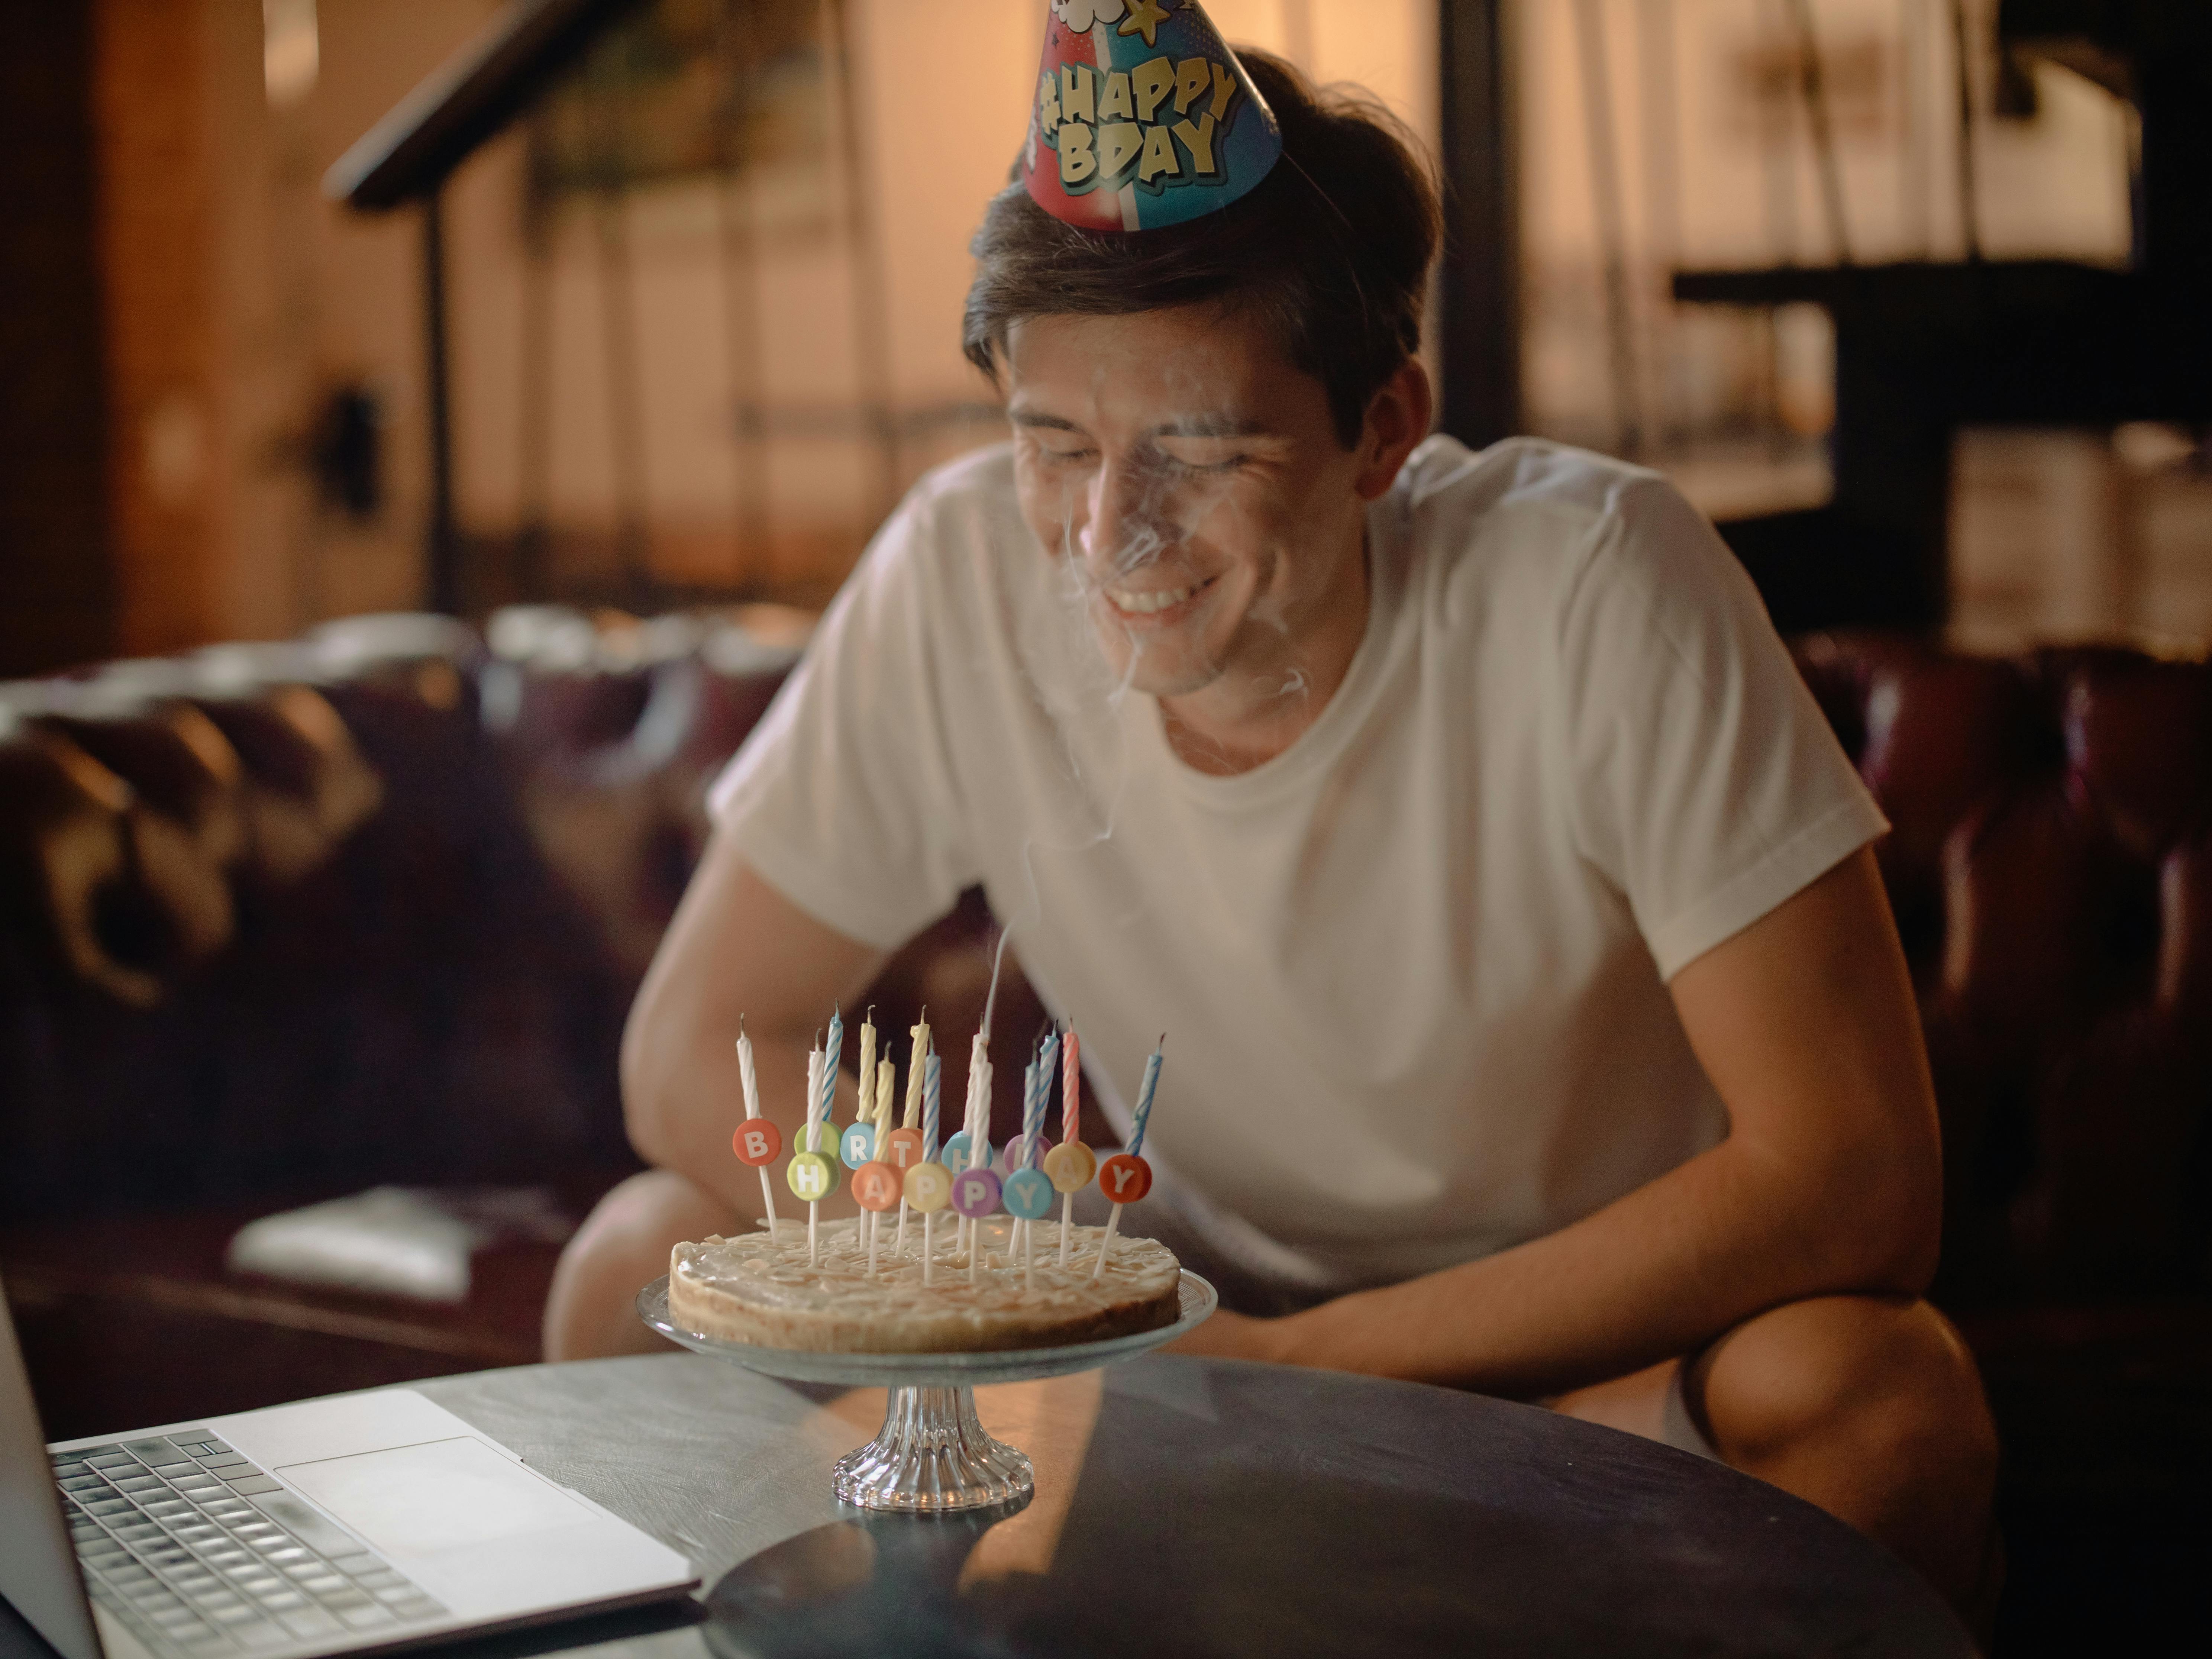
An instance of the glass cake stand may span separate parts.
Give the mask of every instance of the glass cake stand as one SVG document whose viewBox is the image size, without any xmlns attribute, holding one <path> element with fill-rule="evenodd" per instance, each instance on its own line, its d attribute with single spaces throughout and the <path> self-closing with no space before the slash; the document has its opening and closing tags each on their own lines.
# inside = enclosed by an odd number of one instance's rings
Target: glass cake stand
<svg viewBox="0 0 2212 1659">
<path fill-rule="evenodd" d="M 1192 1330 L 1214 1311 L 1218 1297 L 1208 1281 L 1186 1269 L 1181 1274 L 1179 1318 L 1168 1327 L 1102 1340 L 1056 1347 L 975 1352 L 844 1353 L 777 1349 L 713 1337 L 678 1326 L 671 1320 L 665 1275 L 642 1289 L 635 1303 L 644 1324 L 684 1346 L 782 1380 L 889 1389 L 884 1424 L 873 1441 L 837 1460 L 830 1484 L 837 1498 L 859 1508 L 940 1515 L 1027 1500 L 1035 1488 L 1031 1462 L 1024 1453 L 993 1438 L 980 1425 L 972 1393 L 975 1386 L 1040 1379 L 1085 1371 L 1139 1355 Z"/>
</svg>

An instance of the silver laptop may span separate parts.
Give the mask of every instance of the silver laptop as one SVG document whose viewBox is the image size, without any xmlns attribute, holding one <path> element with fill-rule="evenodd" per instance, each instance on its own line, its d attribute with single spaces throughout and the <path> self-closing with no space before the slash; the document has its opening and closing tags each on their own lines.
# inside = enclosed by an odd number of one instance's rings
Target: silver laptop
<svg viewBox="0 0 2212 1659">
<path fill-rule="evenodd" d="M 520 1457 L 413 1390 L 395 1389 L 206 1419 L 122 1435 L 46 1445 L 3 1290 L 0 1293 L 0 1593 L 67 1659 L 274 1659 L 356 1651 L 673 1597 L 699 1583 L 690 1562 L 587 1499 L 526 1468 Z"/>
</svg>

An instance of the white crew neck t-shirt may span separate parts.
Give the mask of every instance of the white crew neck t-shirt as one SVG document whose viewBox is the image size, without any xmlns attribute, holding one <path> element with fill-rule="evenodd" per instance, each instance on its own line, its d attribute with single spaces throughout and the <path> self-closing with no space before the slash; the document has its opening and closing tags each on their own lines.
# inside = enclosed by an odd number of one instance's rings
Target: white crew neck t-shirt
<svg viewBox="0 0 2212 1659">
<path fill-rule="evenodd" d="M 1091 1082 L 1119 1130 L 1155 1039 L 1170 1034 L 1146 1152 L 1164 1195 L 1210 1243 L 1262 1278 L 1316 1293 L 1387 1281 L 1468 1261 L 1572 1223 L 1718 1141 L 1728 1123 L 1665 990 L 1674 972 L 1771 910 L 1887 827 L 1796 672 L 1749 582 L 1709 525 L 1656 474 L 1541 441 L 1515 439 L 1476 454 L 1443 436 L 1425 442 L 1368 518 L 1370 617 L 1346 677 L 1312 726 L 1281 756 L 1234 777 L 1198 774 L 1172 753 L 1152 696 L 1116 692 L 1060 558 L 1041 550 L 1018 515 L 1011 448 L 984 450 L 925 477 L 885 526 L 828 614 L 803 665 L 714 789 L 717 821 L 766 881 L 834 930 L 885 950 L 903 944 L 979 880 L 1048 1009 L 1077 1023 Z M 968 1033 L 946 1033 L 947 1097 L 957 1098 Z M 999 1032 L 1000 1063 L 1016 1064 L 1030 1033 Z"/>
</svg>

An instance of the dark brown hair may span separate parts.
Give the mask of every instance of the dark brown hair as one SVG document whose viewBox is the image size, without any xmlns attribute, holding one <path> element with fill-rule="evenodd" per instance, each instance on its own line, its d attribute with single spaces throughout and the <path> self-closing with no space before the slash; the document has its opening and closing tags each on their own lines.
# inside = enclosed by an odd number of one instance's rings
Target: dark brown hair
<svg viewBox="0 0 2212 1659">
<path fill-rule="evenodd" d="M 1284 155 L 1258 186 L 1220 211 L 1184 223 L 1130 233 L 1080 229 L 1053 217 L 1031 199 L 1018 179 L 994 198 L 970 246 L 979 267 L 965 303 L 963 345 L 967 356 L 996 381 L 998 352 L 1014 322 L 1046 314 L 1121 315 L 1206 302 L 1259 316 L 1272 326 L 1293 365 L 1322 382 L 1340 442 L 1357 443 L 1372 397 L 1419 347 L 1427 274 L 1439 241 L 1441 216 L 1436 185 L 1401 123 L 1360 94 L 1316 89 L 1289 63 L 1255 48 L 1237 52 L 1281 125 Z"/>
</svg>

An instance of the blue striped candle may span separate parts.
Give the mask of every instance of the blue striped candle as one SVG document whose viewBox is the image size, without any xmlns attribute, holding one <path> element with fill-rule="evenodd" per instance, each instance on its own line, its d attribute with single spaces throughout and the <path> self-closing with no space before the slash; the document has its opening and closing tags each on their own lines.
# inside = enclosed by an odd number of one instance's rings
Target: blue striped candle
<svg viewBox="0 0 2212 1659">
<path fill-rule="evenodd" d="M 1133 1156 L 1140 1155 L 1153 1103 L 1162 1062 L 1163 1036 L 1160 1045 L 1147 1060 L 1134 1115 L 1132 1137 L 1127 1151 Z"/>
<path fill-rule="evenodd" d="M 940 1056 L 933 1049 L 927 1056 L 925 1070 L 923 1133 L 925 1140 L 924 1160 L 934 1160 L 939 1143 L 940 1099 Z"/>
<path fill-rule="evenodd" d="M 1031 1168 L 1037 1167 L 1042 1159 L 1044 1117 L 1049 1104 L 1060 1046 L 1058 1034 L 1054 1032 L 1045 1039 L 1037 1061 L 1039 1081 L 1034 1111 L 1025 1121 L 1025 1165 Z"/>
<path fill-rule="evenodd" d="M 843 1030 L 840 1011 L 833 1012 L 824 1050 L 824 1062 L 820 1086 L 820 1101 L 817 1121 L 824 1122 L 830 1121 L 841 1060 Z"/>
</svg>

